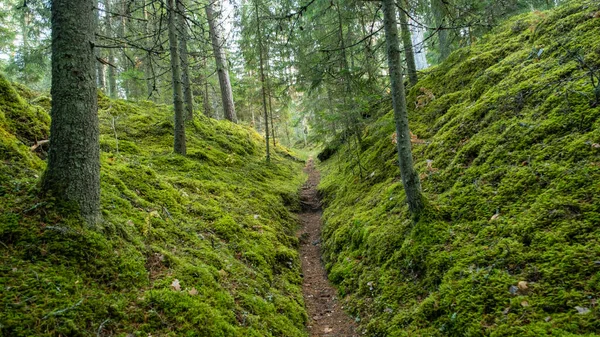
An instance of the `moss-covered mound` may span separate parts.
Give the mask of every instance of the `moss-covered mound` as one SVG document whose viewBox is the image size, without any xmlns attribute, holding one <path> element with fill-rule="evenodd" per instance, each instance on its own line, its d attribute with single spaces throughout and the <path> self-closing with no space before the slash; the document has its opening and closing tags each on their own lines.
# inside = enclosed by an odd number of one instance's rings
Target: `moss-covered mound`
<svg viewBox="0 0 600 337">
<path fill-rule="evenodd" d="M 300 288 L 301 283 L 294 231 L 296 222 L 289 210 L 298 207 L 297 189 L 301 182 L 300 165 L 279 155 L 274 156 L 272 166 L 264 163 L 262 139 L 252 130 L 226 122 L 199 117 L 187 126 L 189 157 L 172 154 L 172 113 L 168 107 L 146 102 L 136 104 L 100 97 L 103 223 L 100 230 L 89 230 L 76 216 L 64 218 L 64 210 L 50 200 L 38 199 L 36 186 L 45 164 L 29 147 L 48 137 L 48 99 L 36 96 L 23 88 L 16 89 L 0 77 L 0 275 L 0 336 L 304 336 L 305 313 Z"/>
<path fill-rule="evenodd" d="M 325 176 L 320 188 L 326 201 L 324 239 L 325 259 L 330 276 L 347 300 L 352 312 L 371 336 L 592 336 L 600 333 L 600 105 L 598 99 L 600 72 L 600 3 L 578 0 L 548 12 L 536 12 L 514 18 L 472 47 L 455 52 L 445 63 L 429 71 L 408 95 L 414 154 L 428 205 L 425 213 L 416 224 L 408 217 L 392 137 L 394 126 L 391 113 L 372 123 L 365 133 L 365 149 L 360 157 L 364 175 L 360 177 L 355 162 L 338 153 L 323 165 Z"/>
</svg>

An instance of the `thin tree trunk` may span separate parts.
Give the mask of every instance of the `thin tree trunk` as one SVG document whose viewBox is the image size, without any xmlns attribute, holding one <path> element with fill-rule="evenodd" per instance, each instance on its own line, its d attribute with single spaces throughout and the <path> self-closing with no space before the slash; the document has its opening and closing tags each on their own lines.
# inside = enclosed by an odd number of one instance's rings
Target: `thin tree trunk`
<svg viewBox="0 0 600 337">
<path fill-rule="evenodd" d="M 118 94 L 118 90 L 117 86 L 116 77 L 115 60 L 114 55 L 113 48 L 108 48 L 108 64 L 109 62 L 108 71 L 108 87 L 109 97 L 113 98 L 117 98 Z M 110 13 L 111 9 L 111 0 L 104 0 L 104 6 L 106 11 L 105 16 L 105 32 L 108 37 L 112 37 L 113 30 L 112 29 L 112 18 Z"/>
<path fill-rule="evenodd" d="M 269 111 L 271 126 L 271 133 L 274 149 L 276 146 L 276 138 L 275 136 L 276 132 L 274 122 L 272 103 L 272 85 L 270 73 L 269 52 L 269 47 L 267 43 L 265 54 L 266 58 L 265 60 L 267 75 L 267 80 L 268 104 Z"/>
<path fill-rule="evenodd" d="M 148 99 L 152 97 L 155 87 L 155 81 L 156 81 L 153 68 L 152 61 L 152 55 L 148 50 L 144 64 L 145 70 L 147 97 Z M 143 13 L 145 21 L 144 26 L 144 33 L 147 38 L 150 34 L 150 25 L 151 25 L 148 13 L 146 0 L 143 0 Z M 147 47 L 151 47 L 151 42 L 150 42 Z"/>
<path fill-rule="evenodd" d="M 170 50 L 170 56 L 172 76 L 173 95 L 175 120 L 174 135 L 174 152 L 182 155 L 186 155 L 186 143 L 184 119 L 184 112 L 183 93 L 181 79 L 180 59 L 178 53 L 177 20 L 177 16 L 175 4 L 175 0 L 168 0 L 168 31 Z"/>
<path fill-rule="evenodd" d="M 269 121 L 267 107 L 267 103 L 265 83 L 264 61 L 263 56 L 263 48 L 261 26 L 260 24 L 258 0 L 254 0 L 255 7 L 255 11 L 257 27 L 257 33 L 259 53 L 260 71 L 260 77 L 262 89 L 262 95 L 264 115 L 265 134 L 266 146 L 266 159 L 268 163 L 270 160 L 270 155 L 269 132 Z"/>
<path fill-rule="evenodd" d="M 351 117 L 347 118 L 348 128 L 352 128 L 353 132 L 357 138 L 359 145 L 359 152 L 362 145 L 362 137 L 359 125 L 359 120 L 357 117 L 357 112 L 354 106 L 354 99 L 352 94 L 351 79 L 351 74 L 347 59 L 345 40 L 343 32 L 343 25 L 341 11 L 339 1 L 336 5 L 338 17 L 338 28 L 340 37 L 342 60 L 342 72 L 345 85 L 346 95 L 344 95 L 344 105 L 347 106 L 348 95 L 351 102 L 349 108 Z"/>
<path fill-rule="evenodd" d="M 212 106 L 210 102 L 208 78 L 205 76 L 204 72 L 206 68 L 206 58 L 203 54 L 203 68 L 199 72 L 201 79 L 198 84 L 202 87 L 203 108 L 205 116 L 210 117 L 217 117 L 213 115 Z"/>
<path fill-rule="evenodd" d="M 189 71 L 188 50 L 187 44 L 188 34 L 187 20 L 185 16 L 186 8 L 183 0 L 177 0 L 177 6 L 179 14 L 179 31 L 181 35 L 179 39 L 179 48 L 181 64 L 182 78 L 183 91 L 185 108 L 186 120 L 193 120 L 193 100 L 190 77 Z"/>
<path fill-rule="evenodd" d="M 81 214 L 90 225 L 95 225 L 99 221 L 100 198 L 100 166 L 99 129 L 95 65 L 94 45 L 97 20 L 94 9 L 97 4 L 95 0 L 53 0 L 51 5 L 52 19 L 52 84 L 51 135 L 47 169 L 44 175 L 42 183 L 43 190 L 62 200 L 76 203 L 79 207 Z"/>
<path fill-rule="evenodd" d="M 446 17 L 445 10 L 443 0 L 432 0 L 432 11 L 434 15 L 435 23 L 438 29 L 439 49 L 439 62 L 443 61 L 449 56 L 450 52 L 450 48 L 448 35 L 448 31 L 446 25 Z"/>
<path fill-rule="evenodd" d="M 406 99 L 402 73 L 400 69 L 400 55 L 398 35 L 396 15 L 394 0 L 383 0 L 384 26 L 386 40 L 389 72 L 390 78 L 397 137 L 397 147 L 399 163 L 403 184 L 409 209 L 413 215 L 418 215 L 421 211 L 423 207 L 423 201 L 421 193 L 420 179 L 413 165 L 413 160 L 411 150 L 410 133 L 408 123 Z"/>
<path fill-rule="evenodd" d="M 119 23 L 119 34 L 121 39 L 125 40 L 126 38 L 128 23 L 129 10 L 127 1 L 122 1 L 121 15 Z M 131 70 L 132 66 L 129 59 L 126 48 L 121 48 L 121 56 L 120 60 L 122 68 L 127 75 L 125 76 L 129 77 L 130 75 L 128 72 Z M 124 90 L 126 99 L 132 99 L 133 97 L 132 82 L 131 78 L 122 78 L 122 86 Z"/>
<path fill-rule="evenodd" d="M 406 11 L 409 9 L 406 1 L 404 0 L 402 1 L 403 7 L 399 13 L 401 28 L 402 28 L 401 33 L 404 51 L 409 79 L 410 86 L 416 85 L 418 81 L 418 77 L 417 72 L 413 48 L 411 34 Z"/>
<path fill-rule="evenodd" d="M 105 65 L 102 63 L 96 60 L 95 63 L 96 64 L 97 86 L 101 91 L 106 92 L 105 76 Z M 102 33 L 101 26 L 99 23 L 100 19 L 98 10 L 96 10 L 95 15 L 96 20 L 96 25 L 97 29 L 100 34 Z M 100 49 L 96 49 L 96 55 L 95 55 L 97 59 L 101 59 L 102 58 L 102 54 Z"/>
<path fill-rule="evenodd" d="M 221 33 L 216 24 L 215 14 L 213 8 L 213 0 L 210 0 L 205 8 L 207 18 L 209 25 L 209 32 L 211 37 L 214 54 L 222 97 L 224 113 L 225 118 L 237 124 L 237 118 L 234 103 L 232 90 L 226 58 L 220 35 Z"/>
</svg>

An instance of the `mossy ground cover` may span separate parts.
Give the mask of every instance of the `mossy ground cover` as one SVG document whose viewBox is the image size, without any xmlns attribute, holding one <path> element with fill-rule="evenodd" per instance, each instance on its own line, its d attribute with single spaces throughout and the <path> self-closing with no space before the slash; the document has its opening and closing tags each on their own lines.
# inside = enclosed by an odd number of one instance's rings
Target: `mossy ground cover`
<svg viewBox="0 0 600 337">
<path fill-rule="evenodd" d="M 600 75 L 600 4 L 596 1 L 574 1 L 552 11 L 532 13 L 515 17 L 473 46 L 454 52 L 446 62 L 428 71 L 409 94 L 411 130 L 422 141 L 414 141 L 413 151 L 427 201 L 426 211 L 416 224 L 409 217 L 397 166 L 395 147 L 391 140 L 394 129 L 392 114 L 388 113 L 372 123 L 365 131 L 361 160 L 364 176 L 360 177 L 356 162 L 345 157 L 343 149 L 323 164 L 324 178 L 320 187 L 325 202 L 324 255 L 330 277 L 348 303 L 352 313 L 370 336 L 591 336 L 600 334 L 600 111 L 591 78 Z"/>
<path fill-rule="evenodd" d="M 302 182 L 301 165 L 291 159 L 286 149 L 279 148 L 270 165 L 265 164 L 263 139 L 251 129 L 199 116 L 187 126 L 189 156 L 183 157 L 172 153 L 172 113 L 169 107 L 146 102 L 133 103 L 100 97 L 101 145 L 102 223 L 98 229 L 87 228 L 77 216 L 68 216 L 69 206 L 38 197 L 38 181 L 46 164 L 28 148 L 48 136 L 48 99 L 11 84 L 0 76 L 0 261 L 0 336 L 306 336 L 304 325 L 306 318 L 301 291 L 300 269 L 294 233 L 296 221 L 291 211 L 298 208 L 297 190 Z"/>
</svg>

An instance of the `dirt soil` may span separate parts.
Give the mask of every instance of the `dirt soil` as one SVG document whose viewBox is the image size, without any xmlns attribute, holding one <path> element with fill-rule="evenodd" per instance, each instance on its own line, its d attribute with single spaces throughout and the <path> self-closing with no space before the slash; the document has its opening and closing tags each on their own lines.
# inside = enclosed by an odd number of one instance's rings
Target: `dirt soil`
<svg viewBox="0 0 600 337">
<path fill-rule="evenodd" d="M 320 178 L 319 172 L 315 168 L 312 158 L 308 161 L 305 171 L 309 176 L 307 181 L 302 188 L 300 195 L 303 211 L 298 215 L 303 227 L 298 233 L 300 240 L 300 254 L 302 262 L 303 280 L 303 291 L 305 303 L 309 314 L 308 328 L 311 337 L 357 337 L 356 326 L 351 317 L 343 311 L 343 307 L 339 302 L 336 295 L 336 291 L 329 282 L 321 258 L 321 219 L 322 211 L 317 189 Z"/>
</svg>

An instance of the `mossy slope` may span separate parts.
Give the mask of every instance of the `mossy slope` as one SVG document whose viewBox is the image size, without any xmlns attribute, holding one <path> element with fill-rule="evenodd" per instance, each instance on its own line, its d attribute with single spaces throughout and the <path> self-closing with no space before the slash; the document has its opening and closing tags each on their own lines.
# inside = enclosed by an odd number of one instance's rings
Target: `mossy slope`
<svg viewBox="0 0 600 337">
<path fill-rule="evenodd" d="M 589 336 L 600 334 L 600 114 L 591 79 L 592 75 L 600 79 L 600 4 L 596 1 L 574 1 L 554 10 L 542 13 L 536 12 L 514 18 L 470 48 L 457 51 L 444 63 L 430 70 L 409 94 L 411 128 L 416 137 L 413 150 L 428 205 L 424 216 L 415 225 L 409 218 L 397 167 L 395 148 L 391 140 L 394 128 L 391 112 L 372 123 L 365 132 L 365 148 L 361 156 L 364 177 L 359 176 L 355 161 L 349 162 L 343 150 L 323 164 L 324 178 L 320 187 L 325 199 L 324 257 L 331 280 L 335 282 L 368 336 Z"/>
<path fill-rule="evenodd" d="M 296 222 L 289 209 L 298 208 L 297 189 L 301 182 L 300 165 L 288 159 L 284 148 L 274 157 L 272 166 L 264 163 L 262 139 L 252 130 L 226 122 L 200 117 L 187 126 L 189 157 L 172 154 L 172 113 L 169 108 L 148 102 L 132 103 L 100 97 L 102 208 L 103 223 L 100 230 L 89 230 L 76 216 L 64 218 L 65 208 L 37 197 L 37 182 L 45 164 L 27 147 L 48 136 L 48 100 L 22 88 L 16 89 L 0 76 L 0 89 L 3 99 L 0 105 L 0 269 L 0 336 L 113 336 L 305 336 L 304 325 L 306 319 L 300 287 L 301 282 L 294 230 Z"/>
</svg>

